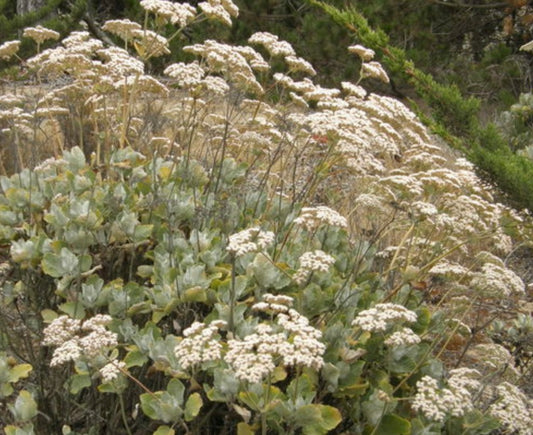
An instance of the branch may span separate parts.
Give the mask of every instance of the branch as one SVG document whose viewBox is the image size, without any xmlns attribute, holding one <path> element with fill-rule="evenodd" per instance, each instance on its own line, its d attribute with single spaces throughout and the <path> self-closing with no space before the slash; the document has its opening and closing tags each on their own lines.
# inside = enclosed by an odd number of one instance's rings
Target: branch
<svg viewBox="0 0 533 435">
<path fill-rule="evenodd" d="M 96 23 L 93 18 L 89 12 L 84 15 L 83 19 L 86 23 L 90 32 L 99 39 L 111 46 L 117 46 L 101 29 Z"/>
</svg>

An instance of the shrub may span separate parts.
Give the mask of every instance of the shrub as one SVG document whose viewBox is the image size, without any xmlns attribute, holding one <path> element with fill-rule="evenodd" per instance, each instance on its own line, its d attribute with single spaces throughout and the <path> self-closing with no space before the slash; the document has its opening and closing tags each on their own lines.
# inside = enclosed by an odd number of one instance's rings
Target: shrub
<svg viewBox="0 0 533 435">
<path fill-rule="evenodd" d="M 107 46 L 79 31 L 27 61 L 42 85 L 27 96 L 6 95 L 1 99 L 4 134 L 12 134 L 17 170 L 0 178 L 0 232 L 2 255 L 0 362 L 5 368 L 0 391 L 10 413 L 0 413 L 6 433 L 252 433 L 256 432 L 351 433 L 487 433 L 496 429 L 526 433 L 531 420 L 529 400 L 519 388 L 529 363 L 515 365 L 507 349 L 490 342 L 488 323 L 524 299 L 524 282 L 500 260 L 528 235 L 521 216 L 495 201 L 464 159 L 446 158 L 411 111 L 394 99 L 367 93 L 360 83 L 343 83 L 341 91 L 312 83 L 313 67 L 295 54 L 290 44 L 266 32 L 254 34 L 250 41 L 275 60 L 284 71 L 273 73 L 259 50 L 210 40 L 182 48 L 197 60 L 167 66 L 165 80 L 145 73 L 145 62 L 168 51 L 167 39 L 128 20 L 106 22 L 104 29 L 123 38 L 127 50 Z M 231 1 L 203 5 L 203 14 L 191 7 L 162 1 L 141 2 L 158 24 L 177 21 L 176 31 L 207 16 L 227 22 L 238 12 Z M 356 45 L 349 50 L 359 56 L 362 78 L 389 79 L 369 49 Z M 502 357 L 496 367 L 475 360 L 475 355 L 491 354 L 496 348 Z M 56 155 L 32 166 L 31 156 L 47 151 Z M 69 82 L 46 89 L 45 84 L 63 77 L 66 70 Z M 507 378 L 503 366 L 512 368 L 514 377 Z"/>
</svg>

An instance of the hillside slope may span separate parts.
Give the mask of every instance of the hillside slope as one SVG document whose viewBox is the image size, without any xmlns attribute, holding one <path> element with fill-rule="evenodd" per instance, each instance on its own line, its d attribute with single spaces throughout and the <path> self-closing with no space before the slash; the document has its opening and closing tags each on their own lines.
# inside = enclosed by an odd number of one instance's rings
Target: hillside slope
<svg viewBox="0 0 533 435">
<path fill-rule="evenodd" d="M 0 421 L 8 433 L 211 433 L 470 433 L 531 433 L 533 418 L 531 399 L 523 392 L 531 389 L 531 294 L 521 277 L 509 268 L 513 254 L 531 241 L 529 217 L 495 201 L 490 187 L 481 182 L 469 161 L 440 145 L 405 104 L 364 90 L 366 78 L 388 81 L 387 73 L 368 48 L 358 45 L 346 48 L 361 59 L 361 81 L 327 89 L 312 82 L 314 68 L 284 41 L 264 31 L 251 36 L 249 46 L 233 46 L 212 40 L 182 48 L 196 60 L 167 66 L 164 78 L 149 75 L 149 59 L 168 54 L 168 40 L 154 30 L 166 23 L 184 27 L 208 17 L 229 24 L 239 11 L 230 0 L 200 4 L 200 9 L 159 0 L 143 0 L 151 28 L 126 20 L 110 20 L 102 28 L 123 41 L 126 49 L 106 46 L 86 32 L 76 32 L 26 61 L 39 86 L 26 93 L 14 82 L 0 99 L 3 146 L 12 151 L 14 174 L 0 177 L 0 230 L 2 262 L 0 363 L 7 375 L 0 380 L 2 403 L 10 412 L 0 413 Z M 0 45 L 0 56 L 14 55 L 17 43 Z M 46 29 L 36 29 L 36 35 L 55 37 Z M 284 71 L 273 72 L 268 59 Z"/>
</svg>

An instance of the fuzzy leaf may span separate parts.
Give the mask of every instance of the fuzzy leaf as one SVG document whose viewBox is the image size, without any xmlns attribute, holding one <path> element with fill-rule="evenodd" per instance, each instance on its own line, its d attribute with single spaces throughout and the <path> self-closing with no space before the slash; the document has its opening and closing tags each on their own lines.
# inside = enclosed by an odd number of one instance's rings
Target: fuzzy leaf
<svg viewBox="0 0 533 435">
<path fill-rule="evenodd" d="M 136 349 L 135 349 L 128 352 L 125 357 L 124 360 L 125 363 L 127 368 L 136 367 L 136 366 L 140 367 L 144 365 L 148 360 L 148 357 L 141 352 L 140 350 Z"/>
<path fill-rule="evenodd" d="M 203 403 L 202 399 L 199 393 L 192 393 L 186 401 L 184 413 L 184 417 L 186 421 L 190 421 L 194 419 L 198 415 Z"/>
<path fill-rule="evenodd" d="M 141 394 L 140 397 L 141 408 L 145 415 L 154 420 L 161 420 L 166 423 L 171 422 L 175 422 L 179 420 L 183 414 L 183 411 L 177 402 L 171 395 L 166 392 L 160 391 L 152 394 L 148 393 Z"/>
<path fill-rule="evenodd" d="M 137 269 L 137 275 L 142 278 L 150 278 L 153 274 L 153 266 L 151 265 L 139 265 Z"/>
<path fill-rule="evenodd" d="M 136 225 L 133 234 L 133 241 L 137 243 L 145 240 L 149 239 L 153 230 L 154 225 Z"/>
<path fill-rule="evenodd" d="M 201 287 L 198 286 L 187 289 L 184 293 L 183 296 L 183 301 L 188 302 L 206 302 L 207 300 L 207 294 L 205 289 Z"/>
<path fill-rule="evenodd" d="M 6 426 L 4 429 L 6 435 L 33 435 L 35 434 L 34 429 L 32 424 L 28 424 L 23 427 L 22 428 L 11 425 Z"/>
<path fill-rule="evenodd" d="M 416 334 L 420 335 L 425 332 L 428 328 L 431 321 L 431 313 L 427 307 L 422 307 L 416 310 L 417 316 L 417 321 L 410 327 Z"/>
<path fill-rule="evenodd" d="M 259 285 L 264 288 L 273 288 L 278 290 L 290 284 L 291 280 L 287 275 L 283 274 L 277 266 L 263 253 L 258 253 L 250 266 L 250 269 Z"/>
<path fill-rule="evenodd" d="M 45 309 L 41 311 L 41 315 L 45 323 L 50 323 L 59 316 L 58 315 L 55 311 L 54 311 L 50 309 Z"/>
<path fill-rule="evenodd" d="M 327 384 L 327 390 L 331 392 L 335 391 L 337 388 L 339 380 L 340 372 L 339 368 L 331 363 L 328 362 L 323 365 L 321 372 L 321 376 Z"/>
<path fill-rule="evenodd" d="M 162 426 L 159 426 L 157 430 L 152 434 L 154 435 L 175 435 L 175 430 L 165 425 Z"/>
<path fill-rule="evenodd" d="M 17 421 L 27 421 L 31 419 L 37 415 L 37 404 L 33 398 L 30 392 L 22 390 L 13 405 L 9 405 L 10 410 Z"/>
<path fill-rule="evenodd" d="M 81 303 L 77 302 L 67 302 L 58 306 L 59 310 L 67 314 L 71 317 L 77 319 L 83 319 L 85 316 L 85 311 Z"/>
<path fill-rule="evenodd" d="M 255 411 L 259 411 L 260 409 L 260 402 L 262 402 L 259 396 L 253 392 L 249 391 L 241 391 L 238 396 L 240 401 L 242 402 L 251 409 Z"/>
<path fill-rule="evenodd" d="M 59 254 L 49 252 L 44 255 L 41 264 L 43 271 L 50 276 L 56 278 L 60 278 L 69 275 L 75 275 L 79 264 L 78 257 L 66 248 L 62 248 Z"/>
<path fill-rule="evenodd" d="M 176 400 L 178 404 L 183 405 L 185 388 L 183 384 L 180 380 L 176 379 L 173 379 L 168 383 L 167 388 L 167 392 Z"/>
<path fill-rule="evenodd" d="M 68 151 L 68 150 L 63 153 L 63 158 L 68 164 L 70 170 L 75 173 L 77 172 L 86 165 L 85 157 L 83 152 L 77 145 Z"/>
<path fill-rule="evenodd" d="M 70 391 L 72 394 L 76 394 L 85 388 L 91 386 L 91 379 L 90 375 L 86 374 L 75 374 L 70 377 Z"/>
<path fill-rule="evenodd" d="M 16 382 L 20 379 L 22 378 L 26 378 L 32 370 L 34 368 L 29 364 L 19 364 L 9 369 L 8 380 L 8 382 Z"/>
<path fill-rule="evenodd" d="M 304 435 L 319 435 L 327 433 L 333 429 L 342 421 L 342 417 L 338 409 L 327 405 L 313 404 L 308 404 L 297 409 L 294 415 L 295 421 L 298 426 L 302 427 Z"/>
<path fill-rule="evenodd" d="M 411 425 L 409 421 L 395 414 L 386 414 L 382 419 L 378 427 L 375 431 L 375 435 L 387 435 L 391 434 L 400 435 L 407 435 L 411 434 Z"/>
<path fill-rule="evenodd" d="M 233 409 L 242 417 L 245 423 L 248 423 L 250 420 L 252 415 L 250 410 L 247 409 L 234 403 L 235 404 L 232 404 Z"/>
</svg>

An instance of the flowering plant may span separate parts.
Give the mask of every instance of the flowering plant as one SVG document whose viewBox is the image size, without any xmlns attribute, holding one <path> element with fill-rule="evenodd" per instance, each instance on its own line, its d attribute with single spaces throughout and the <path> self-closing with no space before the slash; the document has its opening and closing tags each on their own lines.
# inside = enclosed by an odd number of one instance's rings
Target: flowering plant
<svg viewBox="0 0 533 435">
<path fill-rule="evenodd" d="M 127 20 L 108 21 L 103 29 L 123 40 L 124 48 L 106 46 L 86 32 L 76 32 L 27 61 L 39 80 L 52 81 L 68 71 L 68 81 L 37 97 L 1 96 L 2 140 L 17 147 L 14 175 L 0 177 L 0 235 L 5 261 L 0 269 L 3 320 L 0 362 L 6 369 L 0 387 L 11 412 L 0 418 L 8 434 L 86 430 L 89 417 L 97 431 L 157 433 L 344 433 L 487 433 L 495 429 L 526 434 L 532 420 L 530 399 L 518 388 L 529 364 L 514 366 L 509 349 L 499 346 L 509 371 L 485 357 L 482 365 L 474 360 L 492 345 L 485 317 L 525 298 L 525 284 L 502 258 L 513 253 L 513 243 L 529 236 L 525 217 L 497 202 L 464 159 L 446 157 L 413 113 L 393 98 L 366 93 L 360 83 L 343 83 L 342 89 L 324 88 L 310 80 L 315 70 L 284 41 L 263 31 L 249 38 L 258 49 L 209 40 L 182 48 L 196 60 L 167 66 L 164 79 L 147 74 L 146 61 L 167 54 L 169 40 L 156 32 L 159 26 L 176 25 L 176 35 L 186 26 L 210 17 L 227 24 L 238 12 L 231 0 L 201 2 L 198 7 L 161 0 L 144 0 L 140 3 L 155 26 L 152 30 Z M 362 61 L 361 78 L 388 79 L 383 68 L 363 46 L 349 47 Z M 57 155 L 29 168 L 22 145 L 38 137 L 44 131 L 41 146 Z M 284 62 L 285 72 L 270 72 L 269 58 Z M 508 408 L 522 417 L 518 424 L 509 416 Z M 4 46 L 6 57 L 13 45 Z"/>
</svg>

